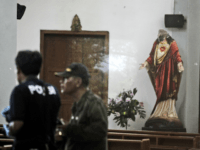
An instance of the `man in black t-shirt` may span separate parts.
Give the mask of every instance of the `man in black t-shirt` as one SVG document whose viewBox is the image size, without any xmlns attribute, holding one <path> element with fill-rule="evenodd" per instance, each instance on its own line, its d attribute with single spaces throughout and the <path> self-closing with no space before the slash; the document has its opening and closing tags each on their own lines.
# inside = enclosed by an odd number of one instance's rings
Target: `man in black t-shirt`
<svg viewBox="0 0 200 150">
<path fill-rule="evenodd" d="M 48 144 L 54 142 L 54 135 L 56 124 L 57 117 L 60 106 L 60 98 L 57 89 L 53 86 L 44 82 L 36 77 L 39 74 L 42 62 L 42 58 L 40 53 L 36 51 L 20 51 L 15 59 L 17 68 L 17 77 L 19 84 L 13 90 L 10 99 L 10 109 L 3 112 L 3 114 L 9 123 L 9 135 L 15 137 L 15 141 L 13 147 L 14 150 L 24 150 L 35 149 L 44 150 L 48 148 Z"/>
</svg>

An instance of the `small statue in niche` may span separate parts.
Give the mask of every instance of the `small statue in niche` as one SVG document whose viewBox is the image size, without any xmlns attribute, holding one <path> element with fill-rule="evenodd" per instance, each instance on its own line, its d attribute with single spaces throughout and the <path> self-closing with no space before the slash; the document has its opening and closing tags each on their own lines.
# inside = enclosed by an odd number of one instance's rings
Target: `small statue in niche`
<svg viewBox="0 0 200 150">
<path fill-rule="evenodd" d="M 185 129 L 183 129 L 183 126 L 177 115 L 175 107 L 175 103 L 177 99 L 178 92 L 181 79 L 181 75 L 184 70 L 183 63 L 179 51 L 176 41 L 164 30 L 160 29 L 158 33 L 158 39 L 154 42 L 153 47 L 150 53 L 150 55 L 147 59 L 140 67 L 140 69 L 146 68 L 147 70 L 157 96 L 157 100 L 150 117 L 145 124 L 144 131 L 145 129 L 156 130 L 173 131 L 173 129 L 180 129 L 179 131 L 185 132 Z"/>
<path fill-rule="evenodd" d="M 73 19 L 71 27 L 71 31 L 81 31 L 82 29 L 81 23 L 79 18 L 76 14 Z"/>
</svg>

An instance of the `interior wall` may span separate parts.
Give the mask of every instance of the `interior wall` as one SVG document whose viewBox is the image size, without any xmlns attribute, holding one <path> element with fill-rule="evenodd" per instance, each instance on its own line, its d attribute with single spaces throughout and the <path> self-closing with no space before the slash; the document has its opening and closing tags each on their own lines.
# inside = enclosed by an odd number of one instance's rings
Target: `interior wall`
<svg viewBox="0 0 200 150">
<path fill-rule="evenodd" d="M 187 132 L 193 133 L 197 133 L 198 132 L 199 124 L 199 52 L 198 47 L 200 39 L 200 28 L 199 26 L 200 22 L 200 18 L 196 16 L 198 16 L 200 12 L 200 1 L 198 0 L 192 0 L 194 1 L 186 0 L 175 0 L 175 14 L 183 14 L 186 20 L 186 22 L 183 28 L 177 29 L 173 29 L 173 36 L 177 41 L 179 44 L 180 53 L 182 54 L 182 58 L 184 62 L 185 71 L 184 71 L 181 85 L 182 87 L 180 90 L 181 96 L 179 93 L 179 99 L 183 100 L 181 101 L 177 101 L 177 106 L 178 114 L 180 118 L 184 124 L 187 130 Z"/>
<path fill-rule="evenodd" d="M 188 32 L 188 38 L 187 45 L 188 43 L 187 56 L 187 61 L 188 59 L 187 68 L 188 68 L 187 75 L 187 79 L 186 84 L 189 86 L 186 86 L 187 95 L 186 96 L 186 119 L 185 124 L 187 128 L 188 126 L 188 132 L 194 132 L 198 131 L 199 125 L 199 116 L 198 118 L 199 112 L 199 52 L 198 48 L 200 39 L 200 17 L 196 17 L 200 15 L 200 2 L 199 0 L 191 1 L 188 0 L 188 27 L 187 34 Z"/>
<path fill-rule="evenodd" d="M 16 12 L 17 4 L 16 0 L 9 1 L 7 0 L 1 0 L 0 11 L 0 21 L 1 19 L 0 28 L 0 53 L 1 51 L 0 58 L 0 63 L 1 67 L 0 72 L 0 111 L 5 107 L 9 105 L 9 100 L 10 94 L 12 90 L 15 85 L 15 67 L 14 60 L 16 53 L 16 37 L 17 25 Z M 6 123 L 4 118 L 0 115 L 0 123 Z"/>
<path fill-rule="evenodd" d="M 169 29 L 166 29 L 164 25 L 164 14 L 172 14 L 173 12 L 174 0 L 122 0 L 100 0 L 96 1 L 90 0 L 61 0 L 57 1 L 53 0 L 18 0 L 18 3 L 28 6 L 22 20 L 17 22 L 18 27 L 17 30 L 17 50 L 29 49 L 34 50 L 40 50 L 40 29 L 51 30 L 71 30 L 70 25 L 71 27 L 72 20 L 75 14 L 79 16 L 82 26 L 82 30 L 99 31 L 109 31 L 109 98 L 115 98 L 121 91 L 132 89 L 136 87 L 138 91 L 135 97 L 138 100 L 144 102 L 144 107 L 147 113 L 146 119 L 140 119 L 138 115 L 135 122 L 129 121 L 130 127 L 127 129 L 134 130 L 141 130 L 145 122 L 149 117 L 156 100 L 156 96 L 147 73 L 145 69 L 139 71 L 139 67 L 148 57 L 154 42 L 156 40 L 159 29 L 164 29 L 168 31 L 171 36 L 173 30 Z M 109 128 L 116 129 L 121 129 L 113 120 L 113 116 L 109 116 Z"/>
</svg>

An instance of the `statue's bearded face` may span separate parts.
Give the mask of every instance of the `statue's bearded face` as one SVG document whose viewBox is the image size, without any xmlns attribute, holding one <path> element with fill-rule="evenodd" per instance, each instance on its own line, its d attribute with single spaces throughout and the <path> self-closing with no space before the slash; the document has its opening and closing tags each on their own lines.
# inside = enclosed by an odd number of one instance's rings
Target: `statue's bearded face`
<svg viewBox="0 0 200 150">
<path fill-rule="evenodd" d="M 168 49 L 169 45 L 167 42 L 166 38 L 163 38 L 163 40 L 159 42 L 159 47 L 161 52 L 166 51 L 164 50 Z"/>
</svg>

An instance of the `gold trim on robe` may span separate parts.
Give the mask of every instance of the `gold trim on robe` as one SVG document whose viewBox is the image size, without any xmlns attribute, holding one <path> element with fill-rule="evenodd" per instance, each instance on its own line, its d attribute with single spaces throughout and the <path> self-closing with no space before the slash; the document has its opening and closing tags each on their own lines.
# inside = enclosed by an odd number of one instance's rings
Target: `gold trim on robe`
<svg viewBox="0 0 200 150">
<path fill-rule="evenodd" d="M 170 48 L 171 44 L 170 45 L 166 43 L 162 44 L 161 43 L 157 44 L 154 56 L 154 66 L 156 66 L 158 64 L 162 63 L 162 62 L 166 56 Z M 165 49 L 162 53 L 160 49 L 162 47 L 165 47 Z"/>
</svg>

